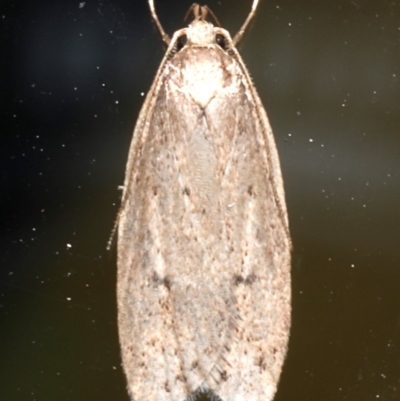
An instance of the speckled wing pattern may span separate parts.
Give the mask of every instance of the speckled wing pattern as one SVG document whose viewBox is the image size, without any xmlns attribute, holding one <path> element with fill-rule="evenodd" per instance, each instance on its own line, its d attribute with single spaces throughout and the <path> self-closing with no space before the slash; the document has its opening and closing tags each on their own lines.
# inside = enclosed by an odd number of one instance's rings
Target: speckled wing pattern
<svg viewBox="0 0 400 401">
<path fill-rule="evenodd" d="M 275 142 L 266 114 L 239 55 L 234 47 L 227 51 L 216 45 L 187 46 L 172 56 L 167 52 L 138 119 L 129 155 L 118 231 L 118 322 L 123 362 L 131 398 L 136 401 L 183 401 L 197 392 L 210 390 L 224 401 L 267 401 L 273 398 L 286 352 L 290 323 L 290 241 L 282 178 Z"/>
</svg>

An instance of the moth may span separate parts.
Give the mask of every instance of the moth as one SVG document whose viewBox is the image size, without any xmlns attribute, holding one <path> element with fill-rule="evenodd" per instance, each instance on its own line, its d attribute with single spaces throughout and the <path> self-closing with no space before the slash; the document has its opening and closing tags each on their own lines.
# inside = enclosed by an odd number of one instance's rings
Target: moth
<svg viewBox="0 0 400 401">
<path fill-rule="evenodd" d="M 236 47 L 255 12 L 259 0 L 254 0 L 251 11 L 242 27 L 232 40 L 228 31 L 208 21 L 213 15 L 206 6 L 192 5 L 193 19 L 189 26 L 175 32 L 171 39 L 164 31 L 155 11 L 153 0 L 148 0 L 153 19 L 168 47 L 138 118 L 129 152 L 118 224 L 118 275 L 117 279 L 118 325 L 123 364 L 131 399 L 137 401 L 181 401 L 195 398 L 205 392 L 207 398 L 227 401 L 268 401 L 273 399 L 286 353 L 290 326 L 291 303 L 290 262 L 291 245 L 282 176 L 274 137 L 264 108 Z"/>
</svg>

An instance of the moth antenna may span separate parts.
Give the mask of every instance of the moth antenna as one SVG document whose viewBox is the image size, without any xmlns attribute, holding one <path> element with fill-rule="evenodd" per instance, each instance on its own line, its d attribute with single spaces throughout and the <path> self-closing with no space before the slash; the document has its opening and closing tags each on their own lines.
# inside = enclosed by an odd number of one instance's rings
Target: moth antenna
<svg viewBox="0 0 400 401">
<path fill-rule="evenodd" d="M 108 241 L 107 243 L 107 247 L 106 248 L 109 252 L 115 243 L 115 238 L 117 231 L 119 223 L 119 214 L 118 214 Z"/>
<path fill-rule="evenodd" d="M 153 20 L 155 23 L 159 31 L 163 41 L 164 41 L 168 46 L 171 40 L 169 36 L 164 30 L 160 22 L 156 12 L 154 4 L 154 0 L 148 0 L 148 2 Z"/>
<path fill-rule="evenodd" d="M 120 220 L 120 216 L 121 212 L 119 211 L 112 230 L 108 241 L 107 244 L 107 248 L 106 246 L 107 251 L 110 251 L 113 246 L 114 244 L 115 246 L 115 239 L 117 232 Z M 118 189 L 122 191 L 124 188 L 123 186 L 119 186 Z"/>
<path fill-rule="evenodd" d="M 241 39 L 244 33 L 255 14 L 257 6 L 258 6 L 259 0 L 253 0 L 253 4 L 252 5 L 251 10 L 247 18 L 242 26 L 233 39 L 233 45 L 236 46 L 237 44 Z"/>
</svg>

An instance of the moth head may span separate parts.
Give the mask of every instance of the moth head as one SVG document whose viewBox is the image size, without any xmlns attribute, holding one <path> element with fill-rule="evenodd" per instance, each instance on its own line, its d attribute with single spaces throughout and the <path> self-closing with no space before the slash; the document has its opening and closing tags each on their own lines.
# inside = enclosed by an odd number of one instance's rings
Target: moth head
<svg viewBox="0 0 400 401">
<path fill-rule="evenodd" d="M 227 31 L 219 27 L 219 22 L 217 18 L 207 6 L 201 6 L 197 4 L 193 4 L 185 18 L 186 20 L 191 13 L 193 16 L 193 21 L 189 24 L 188 28 L 182 29 L 174 34 L 172 41 L 173 43 L 173 52 L 175 53 L 181 51 L 185 46 L 200 47 L 211 47 L 216 45 L 225 50 L 229 50 L 232 46 L 232 39 Z M 217 27 L 206 20 L 210 17 L 213 19 L 218 26 Z"/>
<path fill-rule="evenodd" d="M 211 23 L 204 21 L 194 21 L 188 28 L 182 29 L 175 33 L 174 37 L 172 39 L 174 53 L 178 52 L 187 46 L 196 47 L 209 47 L 216 46 L 221 48 L 222 50 L 227 51 L 232 47 L 232 39 L 227 31 L 218 27 L 214 27 Z"/>
</svg>

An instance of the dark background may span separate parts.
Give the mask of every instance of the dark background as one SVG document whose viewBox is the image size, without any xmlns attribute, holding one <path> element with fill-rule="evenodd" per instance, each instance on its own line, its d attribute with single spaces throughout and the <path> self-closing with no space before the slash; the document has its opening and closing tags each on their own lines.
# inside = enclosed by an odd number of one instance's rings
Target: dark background
<svg viewBox="0 0 400 401">
<path fill-rule="evenodd" d="M 116 319 L 115 285 L 116 271 L 115 248 L 110 253 L 105 249 L 117 214 L 128 149 L 138 112 L 165 50 L 153 23 L 145 0 L 39 1 L 1 1 L 0 19 L 1 34 L 0 245 L 0 399 L 7 401 L 95 401 L 128 400 L 120 363 Z M 400 144 L 400 1 L 261 0 L 255 21 L 241 42 L 240 51 L 268 112 L 274 130 L 282 162 L 293 243 L 293 324 L 288 356 L 283 372 L 276 401 L 400 400 L 400 218 L 399 203 Z M 250 9 L 251 0 L 207 2 L 225 28 L 235 34 Z M 182 20 L 192 1 L 157 1 L 156 5 L 163 25 L 169 34 L 185 25 Z"/>
</svg>

